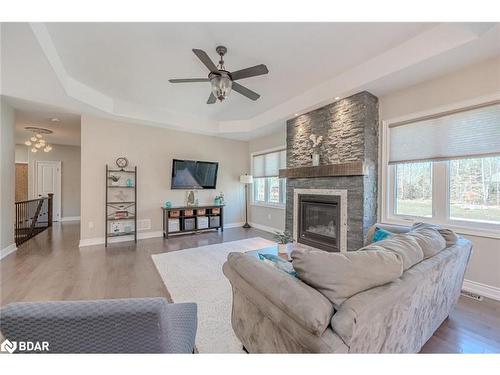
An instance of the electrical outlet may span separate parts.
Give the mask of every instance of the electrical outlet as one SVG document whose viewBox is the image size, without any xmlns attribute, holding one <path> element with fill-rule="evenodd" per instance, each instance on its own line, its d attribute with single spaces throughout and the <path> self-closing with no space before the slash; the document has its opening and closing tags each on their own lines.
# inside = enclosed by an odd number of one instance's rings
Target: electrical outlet
<svg viewBox="0 0 500 375">
<path fill-rule="evenodd" d="M 268 220 L 271 220 L 271 215 L 269 212 L 267 216 Z"/>
<path fill-rule="evenodd" d="M 151 228 L 151 219 L 143 219 L 137 221 L 137 229 L 138 231 L 145 230 L 150 230 Z"/>
<path fill-rule="evenodd" d="M 93 229 L 94 227 L 94 222 L 93 221 L 89 221 L 88 224 L 89 229 Z"/>
</svg>

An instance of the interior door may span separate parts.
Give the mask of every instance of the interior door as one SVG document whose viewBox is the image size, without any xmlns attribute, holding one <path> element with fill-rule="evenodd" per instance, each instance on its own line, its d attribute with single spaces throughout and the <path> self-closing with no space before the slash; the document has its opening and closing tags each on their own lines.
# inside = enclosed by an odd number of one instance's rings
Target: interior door
<svg viewBox="0 0 500 375">
<path fill-rule="evenodd" d="M 28 164 L 24 163 L 15 163 L 15 202 L 24 201 L 28 199 Z"/>
<path fill-rule="evenodd" d="M 34 192 L 35 198 L 48 195 L 49 193 L 53 193 L 53 221 L 60 221 L 61 217 L 61 163 L 58 161 L 35 161 L 35 187 Z"/>
</svg>

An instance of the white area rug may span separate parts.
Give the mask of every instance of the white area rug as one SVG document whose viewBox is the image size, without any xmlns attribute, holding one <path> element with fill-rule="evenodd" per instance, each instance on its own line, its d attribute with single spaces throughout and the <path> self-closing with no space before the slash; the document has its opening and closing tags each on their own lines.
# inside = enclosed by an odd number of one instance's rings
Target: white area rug
<svg viewBox="0 0 500 375">
<path fill-rule="evenodd" d="M 222 266 L 231 252 L 244 252 L 261 249 L 276 244 L 271 241 L 258 237 L 205 246 L 160 254 L 152 255 L 154 263 L 174 302 L 195 302 L 198 306 L 198 328 L 196 340 L 197 349 L 201 353 L 242 353 L 242 346 L 232 330 L 231 321 L 232 295 L 231 287 L 229 282 L 222 272 Z"/>
</svg>

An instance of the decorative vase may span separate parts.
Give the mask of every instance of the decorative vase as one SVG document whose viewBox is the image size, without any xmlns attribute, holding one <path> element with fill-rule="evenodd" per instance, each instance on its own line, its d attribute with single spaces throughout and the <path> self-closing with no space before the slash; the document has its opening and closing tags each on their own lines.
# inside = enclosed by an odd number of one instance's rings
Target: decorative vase
<svg viewBox="0 0 500 375">
<path fill-rule="evenodd" d="M 319 166 L 320 162 L 320 157 L 319 153 L 315 152 L 312 155 L 312 165 L 315 166 Z"/>
<path fill-rule="evenodd" d="M 281 254 L 286 254 L 287 252 L 287 245 L 289 244 L 280 244 L 282 243 L 278 244 L 278 253 Z"/>
</svg>

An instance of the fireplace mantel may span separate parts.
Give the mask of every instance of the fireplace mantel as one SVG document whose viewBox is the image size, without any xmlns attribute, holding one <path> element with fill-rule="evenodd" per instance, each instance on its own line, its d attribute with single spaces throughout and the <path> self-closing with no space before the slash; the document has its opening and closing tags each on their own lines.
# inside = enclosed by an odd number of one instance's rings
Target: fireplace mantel
<svg viewBox="0 0 500 375">
<path fill-rule="evenodd" d="M 279 178 L 306 178 L 325 177 L 348 176 L 356 176 L 365 175 L 368 173 L 364 161 L 352 161 L 354 162 L 349 162 L 316 166 L 310 166 L 282 169 L 279 172 Z"/>
</svg>

